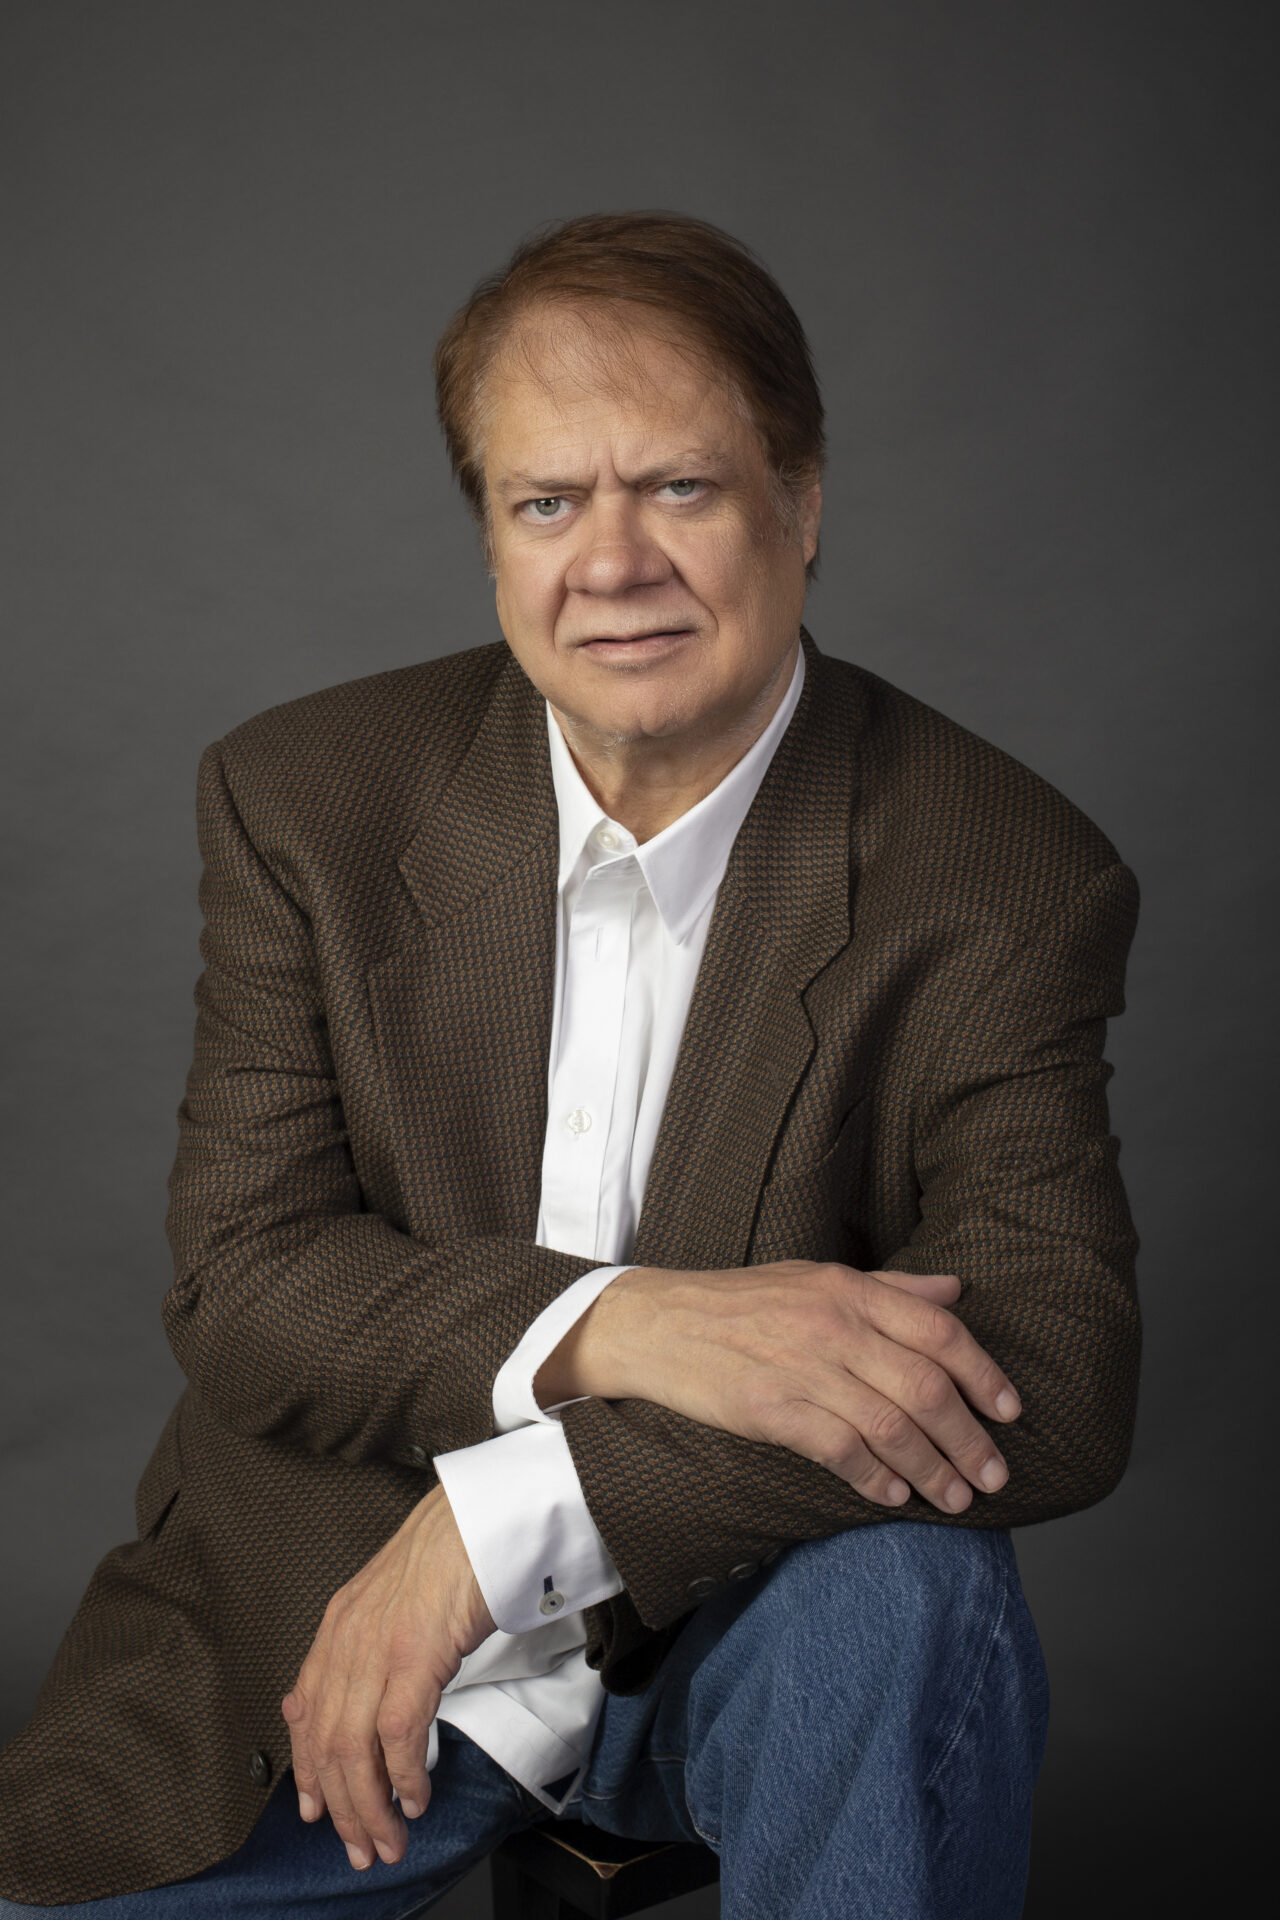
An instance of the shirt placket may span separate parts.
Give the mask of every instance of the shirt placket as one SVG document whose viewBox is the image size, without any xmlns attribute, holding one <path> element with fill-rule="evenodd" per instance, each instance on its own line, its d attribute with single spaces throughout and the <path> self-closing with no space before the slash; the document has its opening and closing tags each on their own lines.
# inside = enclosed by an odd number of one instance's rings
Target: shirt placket
<svg viewBox="0 0 1280 1920">
<path fill-rule="evenodd" d="M 587 873 L 572 912 L 566 939 L 563 1041 L 553 1081 L 544 1172 L 544 1203 L 555 1246 L 585 1255 L 597 1255 L 605 1155 L 614 1113 L 634 907 L 641 878 L 635 859 L 629 856 L 598 864 Z"/>
</svg>

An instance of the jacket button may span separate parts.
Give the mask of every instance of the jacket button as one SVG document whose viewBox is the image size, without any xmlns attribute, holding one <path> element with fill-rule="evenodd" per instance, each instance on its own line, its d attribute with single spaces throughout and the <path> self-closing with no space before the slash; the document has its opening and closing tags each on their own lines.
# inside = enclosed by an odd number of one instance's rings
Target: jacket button
<svg viewBox="0 0 1280 1920">
<path fill-rule="evenodd" d="M 539 1611 L 544 1615 L 548 1616 L 556 1614 L 563 1608 L 565 1601 L 563 1593 L 558 1590 L 551 1590 L 543 1594 L 539 1601 Z"/>
<path fill-rule="evenodd" d="M 427 1449 L 420 1444 L 414 1443 L 408 1449 L 409 1459 L 415 1466 L 422 1467 L 429 1464 L 430 1456 Z"/>
<path fill-rule="evenodd" d="M 688 1597 L 698 1600 L 705 1598 L 717 1590 L 718 1582 L 713 1578 L 704 1576 L 695 1579 L 688 1584 L 686 1591 Z"/>
<path fill-rule="evenodd" d="M 255 1785 L 264 1787 L 271 1781 L 272 1767 L 269 1756 L 263 1750 L 256 1750 L 250 1754 L 247 1765 L 248 1776 Z"/>
<path fill-rule="evenodd" d="M 758 1569 L 758 1562 L 751 1560 L 747 1560 L 730 1568 L 728 1578 L 733 1581 L 741 1581 L 751 1577 Z"/>
</svg>

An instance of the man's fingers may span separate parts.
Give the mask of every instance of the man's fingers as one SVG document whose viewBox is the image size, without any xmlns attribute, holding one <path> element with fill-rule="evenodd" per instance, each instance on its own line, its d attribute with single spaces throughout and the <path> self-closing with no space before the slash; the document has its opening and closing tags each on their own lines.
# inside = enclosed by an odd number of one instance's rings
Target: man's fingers
<svg viewBox="0 0 1280 1920">
<path fill-rule="evenodd" d="M 306 1697 L 299 1686 L 282 1700 L 282 1713 L 289 1727 L 292 1755 L 292 1768 L 301 1817 L 308 1822 L 318 1820 L 325 1811 L 325 1800 L 322 1786 L 311 1756 L 308 1734 L 308 1711 Z"/>
<path fill-rule="evenodd" d="M 893 1341 L 923 1355 L 946 1370 L 971 1404 L 987 1417 L 1008 1422 L 1021 1413 L 1021 1402 L 1013 1383 L 957 1317 L 919 1283 L 944 1279 L 952 1283 L 958 1296 L 959 1282 L 952 1276 L 918 1276 L 871 1273 L 870 1278 L 895 1284 L 896 1291 L 872 1292 L 866 1304 L 876 1326 Z M 905 1279 L 918 1283 L 908 1288 L 896 1286 Z"/>
<path fill-rule="evenodd" d="M 352 1866 L 360 1870 L 371 1866 L 376 1855 L 390 1865 L 402 1857 L 407 1836 L 403 1820 L 391 1802 L 390 1789 L 379 1755 L 368 1749 L 361 1751 L 339 1739 L 319 1764 L 320 1777 L 333 1824 L 345 1844 Z"/>
<path fill-rule="evenodd" d="M 868 1498 L 887 1506 L 901 1505 L 911 1487 L 948 1516 L 962 1512 L 971 1504 L 975 1485 L 988 1492 L 1007 1477 L 1007 1469 L 984 1432 L 939 1369 L 932 1370 L 952 1405 L 940 1425 L 952 1424 L 961 1437 L 949 1439 L 958 1460 L 933 1441 L 903 1403 L 912 1393 L 905 1387 L 890 1395 L 839 1369 L 826 1366 L 812 1376 L 804 1392 L 789 1395 L 769 1416 L 767 1437 L 835 1472 Z M 997 1469 L 994 1480 L 983 1471 L 993 1461 Z M 884 1362 L 881 1373 L 893 1373 L 895 1362 Z M 932 1412 L 924 1417 L 938 1424 L 939 1416 Z"/>
<path fill-rule="evenodd" d="M 826 1372 L 814 1388 L 836 1417 L 854 1431 L 885 1474 L 902 1480 L 946 1514 L 963 1511 L 972 1501 L 972 1487 L 947 1456 L 936 1447 L 900 1403 L 861 1380 Z"/>
<path fill-rule="evenodd" d="M 870 1449 L 856 1426 L 830 1409 L 811 1400 L 796 1397 L 783 1403 L 770 1417 L 768 1439 L 836 1473 L 870 1501 L 890 1507 L 901 1506 L 909 1496 L 910 1486 Z"/>
<path fill-rule="evenodd" d="M 400 1807 L 406 1818 L 417 1818 L 425 1809 L 432 1793 L 426 1763 L 429 1727 L 435 1710 L 408 1685 L 397 1685 L 394 1681 L 389 1686 L 378 1715 L 377 1730 L 390 1783 L 399 1797 Z"/>
</svg>

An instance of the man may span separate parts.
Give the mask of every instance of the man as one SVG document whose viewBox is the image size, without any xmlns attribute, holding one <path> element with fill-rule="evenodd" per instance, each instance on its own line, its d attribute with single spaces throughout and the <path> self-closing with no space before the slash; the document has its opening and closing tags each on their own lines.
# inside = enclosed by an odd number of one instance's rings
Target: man
<svg viewBox="0 0 1280 1920">
<path fill-rule="evenodd" d="M 575 220 L 524 247 L 451 323 L 436 356 L 441 415 L 457 475 L 483 526 L 505 643 L 335 688 L 257 717 L 208 751 L 200 769 L 205 974 L 171 1199 L 176 1272 L 165 1323 L 190 1383 L 139 1486 L 139 1539 L 99 1567 L 27 1728 L 3 1756 L 0 1883 L 11 1902 L 106 1916 L 422 1911 L 515 1825 L 566 1810 L 625 1834 L 703 1837 L 720 1851 L 727 1916 L 1015 1915 L 1020 1909 L 1047 1693 L 1006 1529 L 1100 1499 L 1124 1470 L 1136 1387 L 1135 1239 L 1107 1125 L 1105 1019 L 1119 1011 L 1137 887 L 1105 836 L 1034 773 L 872 674 L 823 657 L 800 624 L 821 512 L 822 414 L 801 326 L 774 281 L 729 237 L 682 216 L 619 215 Z"/>
</svg>

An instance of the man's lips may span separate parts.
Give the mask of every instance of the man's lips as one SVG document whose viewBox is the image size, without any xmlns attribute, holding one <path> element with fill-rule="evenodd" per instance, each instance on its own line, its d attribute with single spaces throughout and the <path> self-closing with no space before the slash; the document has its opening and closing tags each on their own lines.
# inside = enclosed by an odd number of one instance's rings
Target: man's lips
<svg viewBox="0 0 1280 1920">
<path fill-rule="evenodd" d="M 585 636 L 577 645 L 589 647 L 627 647 L 636 646 L 649 642 L 658 642 L 685 638 L 693 632 L 693 628 L 686 625 L 675 625 L 644 630 L 626 635 L 594 634 Z"/>
</svg>

